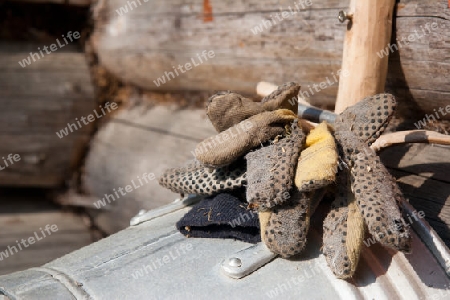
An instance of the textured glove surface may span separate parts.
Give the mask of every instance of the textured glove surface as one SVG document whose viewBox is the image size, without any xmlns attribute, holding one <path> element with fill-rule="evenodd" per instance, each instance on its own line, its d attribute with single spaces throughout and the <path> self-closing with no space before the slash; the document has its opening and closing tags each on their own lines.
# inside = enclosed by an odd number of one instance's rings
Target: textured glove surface
<svg viewBox="0 0 450 300">
<path fill-rule="evenodd" d="M 337 196 L 332 205 L 332 210 L 325 219 L 324 226 L 324 254 L 330 267 L 336 276 L 340 278 L 350 278 L 355 272 L 362 246 L 361 240 L 364 236 L 364 223 L 367 224 L 368 230 L 384 245 L 399 250 L 408 251 L 410 247 L 410 236 L 397 204 L 403 197 L 395 181 L 373 151 L 366 145 L 374 142 L 384 130 L 393 114 L 396 106 L 395 98 L 387 93 L 365 98 L 355 105 L 348 108 L 337 117 L 335 125 L 335 137 L 338 144 L 339 153 L 344 163 L 344 168 L 351 168 L 340 171 L 340 179 Z M 342 186 L 347 186 L 343 191 Z M 350 177 L 350 183 L 346 183 Z"/>
<path fill-rule="evenodd" d="M 246 167 L 245 162 L 242 158 L 231 165 L 219 168 L 209 168 L 204 166 L 199 162 L 195 160 L 191 161 L 185 167 L 177 168 L 167 169 L 159 179 L 159 184 L 162 186 L 167 188 L 176 193 L 189 194 L 210 195 L 239 188 L 246 184 Z"/>
<path fill-rule="evenodd" d="M 351 190 L 349 170 L 344 170 L 338 173 L 337 182 L 337 193 L 335 201 L 332 203 L 330 212 L 324 220 L 323 247 L 323 252 L 329 266 L 338 278 L 347 278 L 354 274 L 359 261 L 360 253 L 364 236 L 364 222 L 360 211 L 356 204 L 355 198 Z"/>
<path fill-rule="evenodd" d="M 272 210 L 260 213 L 261 230 L 262 238 L 266 245 L 271 251 L 284 257 L 289 257 L 300 253 L 304 248 L 306 244 L 306 238 L 310 223 L 309 219 L 310 213 L 310 197 L 305 193 L 299 192 L 294 188 L 290 199 L 284 204 L 276 206 Z"/>
<path fill-rule="evenodd" d="M 219 132 L 221 132 L 251 117 L 260 113 L 264 112 L 264 108 L 262 107 L 261 103 L 255 102 L 248 98 L 246 98 L 239 94 L 230 92 L 220 92 L 209 98 L 207 108 L 207 115 L 215 129 Z"/>
<path fill-rule="evenodd" d="M 324 122 L 319 125 L 309 133 L 306 139 L 306 148 L 301 152 L 297 167 L 295 178 L 295 184 L 300 191 L 311 191 L 322 187 L 334 182 L 338 159 L 336 146 L 334 138 L 330 132 L 326 123 Z"/>
<path fill-rule="evenodd" d="M 273 92 L 261 100 L 261 102 L 255 102 L 252 100 L 236 93 L 228 92 L 221 92 L 214 95 L 209 98 L 207 106 L 207 115 L 214 127 L 219 133 L 253 116 L 266 111 L 272 111 L 285 108 L 290 110 L 297 114 L 298 108 L 296 98 L 301 87 L 296 83 L 290 82 L 280 86 Z"/>
<path fill-rule="evenodd" d="M 260 241 L 260 231 L 257 213 L 246 209 L 246 203 L 231 194 L 226 193 L 222 193 L 215 196 L 206 198 L 192 207 L 181 220 L 177 222 L 176 227 L 180 232 L 188 237 L 207 238 L 231 238 L 240 240 L 245 242 L 256 243 Z"/>
<path fill-rule="evenodd" d="M 284 109 L 280 109 L 275 111 L 263 112 L 239 123 L 215 136 L 206 139 L 202 142 L 198 144 L 195 150 L 195 157 L 206 166 L 215 167 L 221 167 L 229 164 L 246 154 L 248 151 L 257 147 L 263 143 L 285 133 L 285 126 L 298 117 L 291 111 Z"/>
<path fill-rule="evenodd" d="M 281 204 L 290 198 L 290 192 L 293 186 L 293 180 L 295 169 L 299 154 L 303 146 L 305 136 L 298 124 L 296 119 L 291 126 L 291 134 L 275 143 L 248 153 L 245 157 L 247 161 L 247 182 L 246 197 L 247 201 L 259 209 L 263 209 L 270 208 L 276 205 Z"/>
<path fill-rule="evenodd" d="M 297 84 L 293 82 L 289 82 L 280 86 L 273 92 L 267 96 L 262 99 L 261 102 L 263 105 L 265 111 L 270 111 L 282 108 L 292 110 L 296 115 L 298 112 L 298 103 L 297 98 L 301 87 Z"/>
</svg>

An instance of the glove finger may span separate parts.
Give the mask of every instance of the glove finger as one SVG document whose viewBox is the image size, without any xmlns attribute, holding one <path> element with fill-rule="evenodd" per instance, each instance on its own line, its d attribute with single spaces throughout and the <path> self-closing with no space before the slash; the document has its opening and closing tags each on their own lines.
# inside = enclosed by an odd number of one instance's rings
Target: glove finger
<svg viewBox="0 0 450 300">
<path fill-rule="evenodd" d="M 306 139 L 306 149 L 303 150 L 300 155 L 295 176 L 295 184 L 300 191 L 311 191 L 322 187 L 334 182 L 337 169 L 338 156 L 335 141 L 325 122 L 319 125 L 309 133 Z"/>
<path fill-rule="evenodd" d="M 271 112 L 264 112 L 249 118 L 215 136 L 206 139 L 197 145 L 195 151 L 196 158 L 206 166 L 213 167 L 221 167 L 229 164 L 245 154 L 250 150 L 269 140 L 274 138 L 278 135 L 285 133 L 285 125 L 296 119 L 296 115 L 291 110 L 281 109 Z"/>
<path fill-rule="evenodd" d="M 210 97 L 207 106 L 207 115 L 215 129 L 219 132 L 221 132 L 247 119 L 264 111 L 264 109 L 260 102 L 255 102 L 236 93 L 228 92 L 220 92 Z"/>
<path fill-rule="evenodd" d="M 291 127 L 291 134 L 276 143 L 267 146 L 248 153 L 245 157 L 247 161 L 247 182 L 246 197 L 247 201 L 255 207 L 262 209 L 270 208 L 286 201 L 290 198 L 290 192 L 292 188 L 295 169 L 299 154 L 302 148 L 305 137 L 304 133 L 295 120 Z"/>
<path fill-rule="evenodd" d="M 353 155 L 354 164 L 351 171 L 352 179 L 352 188 L 359 207 L 363 215 L 369 231 L 381 244 L 399 250 L 406 252 L 410 252 L 411 243 L 411 239 L 408 227 L 402 216 L 397 203 L 401 201 L 400 197 L 403 197 L 395 181 L 373 151 L 364 145 L 363 152 Z"/>
<path fill-rule="evenodd" d="M 211 195 L 221 192 L 233 190 L 241 187 L 246 184 L 245 162 L 241 160 L 237 161 L 231 165 L 219 168 L 210 168 L 203 166 L 200 162 L 193 160 L 185 167 L 170 169 L 166 170 L 159 179 L 159 184 L 164 187 L 167 188 L 176 193 L 188 194 Z"/>
<path fill-rule="evenodd" d="M 337 179 L 337 186 L 338 190 L 336 198 L 332 205 L 332 209 L 325 219 L 323 227 L 324 228 L 323 239 L 323 252 L 326 258 L 328 265 L 336 277 L 344 279 L 352 277 L 358 265 L 362 243 L 364 236 L 364 222 L 354 197 L 350 190 L 349 174 L 348 170 L 340 173 Z"/>
<path fill-rule="evenodd" d="M 267 96 L 262 99 L 261 102 L 263 105 L 265 111 L 271 111 L 282 108 L 292 110 L 296 115 L 298 112 L 298 103 L 297 98 L 301 87 L 296 83 L 292 82 L 288 82 L 280 86 L 273 92 Z"/>
<path fill-rule="evenodd" d="M 310 219 L 310 199 L 306 193 L 301 193 L 294 189 L 290 200 L 286 203 L 276 207 L 266 212 L 260 213 L 262 239 L 271 251 L 284 257 L 289 257 L 298 254 L 305 248 L 307 233 L 309 229 Z"/>
<path fill-rule="evenodd" d="M 347 108 L 337 118 L 335 124 L 335 131 L 351 131 L 355 133 L 359 140 L 370 145 L 372 143 L 381 135 L 394 113 L 397 104 L 394 96 L 390 94 L 378 94 L 373 96 L 367 97 L 356 104 Z"/>
</svg>

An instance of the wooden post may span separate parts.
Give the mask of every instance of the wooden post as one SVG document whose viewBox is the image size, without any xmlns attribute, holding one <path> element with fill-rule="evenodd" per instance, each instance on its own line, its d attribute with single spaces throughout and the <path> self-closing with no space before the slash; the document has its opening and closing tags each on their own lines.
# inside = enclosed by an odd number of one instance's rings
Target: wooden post
<svg viewBox="0 0 450 300">
<path fill-rule="evenodd" d="M 376 53 L 388 46 L 391 38 L 393 10 L 395 4 L 395 0 L 373 0 L 363 1 L 351 0 L 350 10 L 347 14 L 351 16 L 345 38 L 343 54 L 342 71 L 348 70 L 350 76 L 340 78 L 338 94 L 335 109 L 335 113 L 340 113 L 348 106 L 353 105 L 367 96 L 383 92 L 386 80 L 388 64 L 388 56 L 379 57 Z"/>
</svg>

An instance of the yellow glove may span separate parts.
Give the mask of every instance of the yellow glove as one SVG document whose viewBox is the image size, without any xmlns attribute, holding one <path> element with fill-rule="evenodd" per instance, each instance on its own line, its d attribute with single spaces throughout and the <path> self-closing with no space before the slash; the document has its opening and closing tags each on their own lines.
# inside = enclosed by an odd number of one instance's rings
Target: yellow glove
<svg viewBox="0 0 450 300">
<path fill-rule="evenodd" d="M 310 191 L 323 187 L 334 182 L 336 174 L 338 162 L 338 158 L 336 146 L 334 138 L 329 130 L 326 122 L 323 122 L 310 132 L 306 139 L 305 149 L 301 152 L 298 162 L 295 178 L 295 184 L 301 192 Z"/>
</svg>

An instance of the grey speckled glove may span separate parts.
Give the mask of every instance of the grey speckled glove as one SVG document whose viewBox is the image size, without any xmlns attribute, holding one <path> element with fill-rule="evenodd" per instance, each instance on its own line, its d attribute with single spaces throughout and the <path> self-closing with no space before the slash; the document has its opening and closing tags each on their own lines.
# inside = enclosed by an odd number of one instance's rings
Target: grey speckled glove
<svg viewBox="0 0 450 300">
<path fill-rule="evenodd" d="M 403 197 L 395 181 L 373 151 L 368 147 L 383 132 L 395 110 L 396 102 L 394 96 L 387 94 L 380 94 L 364 99 L 355 105 L 348 108 L 338 117 L 335 123 L 335 137 L 338 144 L 339 153 L 346 167 L 339 171 L 338 180 L 338 188 L 336 199 L 332 204 L 332 209 L 324 221 L 323 251 L 329 265 L 335 275 L 340 278 L 350 278 L 354 273 L 358 263 L 365 231 L 365 224 L 370 232 L 381 244 L 397 250 L 410 251 L 410 235 L 406 223 L 403 219 L 397 202 Z"/>
</svg>

